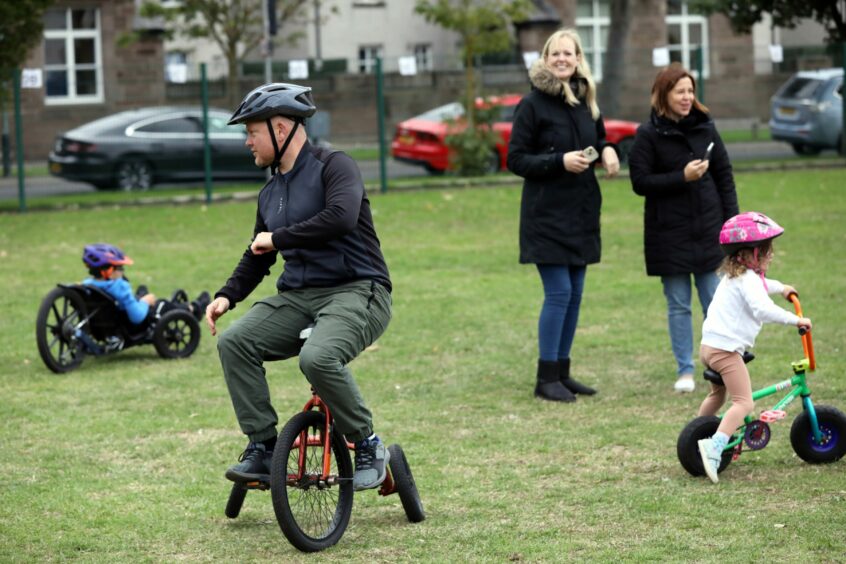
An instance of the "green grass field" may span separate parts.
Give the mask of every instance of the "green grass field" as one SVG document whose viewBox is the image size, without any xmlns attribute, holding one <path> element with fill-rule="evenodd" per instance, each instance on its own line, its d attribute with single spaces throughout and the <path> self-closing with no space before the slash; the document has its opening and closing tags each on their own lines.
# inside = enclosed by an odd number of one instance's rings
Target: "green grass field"
<svg viewBox="0 0 846 564">
<path fill-rule="evenodd" d="M 85 273 L 80 258 L 83 244 L 104 240 L 121 246 L 135 260 L 128 277 L 162 296 L 181 286 L 191 294 L 219 289 L 248 243 L 255 214 L 254 203 L 124 206 L 0 215 L 0 260 L 2 288 L 0 398 L 0 562 L 329 562 L 562 562 L 566 561 L 837 562 L 846 555 L 846 461 L 816 467 L 803 462 L 791 450 L 788 430 L 800 404 L 790 405 L 788 419 L 774 424 L 772 443 L 762 451 L 746 452 L 721 475 L 720 485 L 687 475 L 676 460 L 676 438 L 706 393 L 700 379 L 695 394 L 673 394 L 674 364 L 669 348 L 660 281 L 645 276 L 642 258 L 642 203 L 625 180 L 603 181 L 603 262 L 589 268 L 580 323 L 573 352 L 574 376 L 600 389 L 599 395 L 566 406 L 533 399 L 537 318 L 543 293 L 534 267 L 517 265 L 519 186 L 399 192 L 372 196 L 375 220 L 394 282 L 394 318 L 384 337 L 351 365 L 384 440 L 404 446 L 428 514 L 425 523 L 408 524 L 396 495 L 383 498 L 372 492 L 357 493 L 350 527 L 336 547 L 309 557 L 294 550 L 280 533 L 267 492 L 250 492 L 238 519 L 228 520 L 223 513 L 230 485 L 222 475 L 244 447 L 223 380 L 213 338 L 205 327 L 199 351 L 187 361 L 163 361 L 150 346 L 132 349 L 107 358 L 89 358 L 74 372 L 58 376 L 45 369 L 35 346 L 35 318 L 41 300 L 56 283 L 78 281 Z M 812 318 L 819 369 L 811 377 L 814 402 L 846 408 L 846 231 L 846 169 L 737 175 L 741 209 L 764 211 L 787 228 L 778 242 L 771 276 L 798 287 L 806 315 Z M 750 369 L 756 388 L 790 377 L 790 362 L 802 358 L 799 337 L 787 327 L 765 326 Z M 272 394 L 282 421 L 301 408 L 310 392 L 294 361 L 267 365 Z M 281 263 L 251 298 L 272 294 Z M 244 303 L 221 320 L 224 329 L 248 307 Z"/>
</svg>

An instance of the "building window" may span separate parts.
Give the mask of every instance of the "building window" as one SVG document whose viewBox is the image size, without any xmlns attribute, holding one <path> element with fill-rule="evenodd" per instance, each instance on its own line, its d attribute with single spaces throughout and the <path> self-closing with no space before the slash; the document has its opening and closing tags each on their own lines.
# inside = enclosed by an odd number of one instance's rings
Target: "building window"
<svg viewBox="0 0 846 564">
<path fill-rule="evenodd" d="M 377 58 L 382 58 L 382 45 L 365 45 L 358 48 L 358 67 L 359 73 L 368 74 L 375 72 L 376 62 Z"/>
<path fill-rule="evenodd" d="M 45 87 L 47 104 L 88 103 L 98 103 L 103 101 L 102 59 L 99 10 L 92 8 L 78 9 L 49 9 L 44 16 Z"/>
<path fill-rule="evenodd" d="M 579 0 L 577 4 L 576 21 L 577 30 L 581 40 L 585 59 L 590 67 L 593 77 L 597 82 L 601 82 L 604 57 L 607 46 L 610 23 L 610 0 Z"/>
<path fill-rule="evenodd" d="M 431 52 L 431 44 L 418 44 L 413 46 L 413 51 L 416 62 L 417 71 L 431 71 L 433 68 Z"/>
<path fill-rule="evenodd" d="M 702 77 L 709 77 L 708 44 L 708 25 L 706 17 L 695 13 L 690 10 L 687 0 L 668 0 L 666 21 L 668 36 L 667 43 L 670 53 L 671 62 L 680 62 L 685 68 L 694 72 L 698 70 L 698 49 L 702 49 Z"/>
</svg>

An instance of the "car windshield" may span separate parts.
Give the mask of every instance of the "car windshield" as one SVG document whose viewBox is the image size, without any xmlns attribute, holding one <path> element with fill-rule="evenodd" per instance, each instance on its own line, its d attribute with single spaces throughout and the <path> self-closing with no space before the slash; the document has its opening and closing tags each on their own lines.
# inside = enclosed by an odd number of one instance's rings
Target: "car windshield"
<svg viewBox="0 0 846 564">
<path fill-rule="evenodd" d="M 426 121 L 439 122 L 456 119 L 464 115 L 464 110 L 463 105 L 457 102 L 453 102 L 430 110 L 422 114 L 418 115 L 415 119 Z"/>
<path fill-rule="evenodd" d="M 823 84 L 822 80 L 804 77 L 795 77 L 785 85 L 779 93 L 778 96 L 782 98 L 802 100 L 803 99 L 815 99 Z"/>
</svg>

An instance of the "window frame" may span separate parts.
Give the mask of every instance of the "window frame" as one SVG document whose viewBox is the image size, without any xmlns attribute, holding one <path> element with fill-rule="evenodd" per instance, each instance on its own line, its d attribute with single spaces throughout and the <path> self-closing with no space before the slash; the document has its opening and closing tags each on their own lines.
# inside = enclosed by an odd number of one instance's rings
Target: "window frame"
<svg viewBox="0 0 846 564">
<path fill-rule="evenodd" d="M 375 74 L 376 60 L 379 58 L 383 58 L 383 50 L 384 48 L 382 44 L 367 44 L 365 45 L 359 45 L 358 48 L 357 69 L 359 74 Z M 364 53 L 370 56 L 362 57 L 363 53 Z"/>
<path fill-rule="evenodd" d="M 669 9 L 665 19 L 667 30 L 667 47 L 671 54 L 675 52 L 680 53 L 682 66 L 694 74 L 698 70 L 691 59 L 692 49 L 690 41 L 690 25 L 699 25 L 701 29 L 701 41 L 700 46 L 703 54 L 702 73 L 702 78 L 710 78 L 709 51 L 709 37 L 708 18 L 704 15 L 689 12 L 689 0 L 679 0 L 681 14 L 669 14 Z M 671 25 L 678 25 L 680 29 L 680 44 L 670 44 L 669 29 Z M 670 0 L 666 3 L 669 5 Z"/>
<path fill-rule="evenodd" d="M 66 28 L 58 30 L 44 30 L 43 44 L 45 51 L 45 60 L 43 70 L 45 77 L 45 84 L 44 97 L 45 105 L 99 104 L 105 101 L 104 91 L 102 45 L 101 11 L 99 7 L 86 8 L 94 11 L 94 21 L 95 25 L 93 29 L 73 29 L 73 11 L 79 7 L 52 8 L 57 11 L 64 11 Z M 68 94 L 61 96 L 47 94 L 46 80 L 49 72 L 62 70 L 67 73 L 67 86 Z M 63 40 L 65 44 L 65 64 L 47 64 L 46 59 L 46 40 Z M 76 64 L 76 52 L 74 41 L 81 39 L 94 39 L 94 63 Z M 77 90 L 76 73 L 81 70 L 94 70 L 95 94 L 78 95 Z"/>
<path fill-rule="evenodd" d="M 591 16 L 576 17 L 575 21 L 575 25 L 577 32 L 580 28 L 589 27 L 592 31 L 592 42 L 588 46 L 580 33 L 580 38 L 582 42 L 583 55 L 587 59 L 594 79 L 596 83 L 601 83 L 603 75 L 603 70 L 602 66 L 607 49 L 607 45 L 602 45 L 602 29 L 610 29 L 611 20 L 609 16 L 601 16 L 600 4 L 604 2 L 610 5 L 610 0 L 589 0 L 591 5 Z"/>
</svg>

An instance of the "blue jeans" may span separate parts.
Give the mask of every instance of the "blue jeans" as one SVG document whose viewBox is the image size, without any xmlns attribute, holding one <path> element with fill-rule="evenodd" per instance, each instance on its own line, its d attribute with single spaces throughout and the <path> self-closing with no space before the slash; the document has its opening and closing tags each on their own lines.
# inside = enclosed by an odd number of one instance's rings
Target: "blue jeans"
<svg viewBox="0 0 846 564">
<path fill-rule="evenodd" d="M 544 288 L 544 300 L 539 319 L 539 359 L 545 361 L 557 361 L 569 358 L 578 320 L 586 270 L 586 266 L 574 266 L 539 264 L 537 266 Z"/>
<path fill-rule="evenodd" d="M 693 343 L 691 274 L 663 276 L 661 278 L 668 309 L 668 323 L 671 345 L 677 364 L 677 375 L 693 374 L 694 370 L 693 355 Z M 715 272 L 707 272 L 693 275 L 700 303 L 702 307 L 703 315 L 707 315 L 707 310 L 719 283 L 719 279 Z"/>
</svg>

